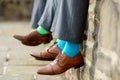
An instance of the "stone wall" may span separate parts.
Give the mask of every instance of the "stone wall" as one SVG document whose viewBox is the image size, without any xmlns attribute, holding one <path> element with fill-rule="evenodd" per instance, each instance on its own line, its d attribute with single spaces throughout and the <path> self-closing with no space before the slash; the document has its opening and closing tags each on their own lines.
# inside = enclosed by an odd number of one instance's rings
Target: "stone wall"
<svg viewBox="0 0 120 80">
<path fill-rule="evenodd" d="M 67 80 L 120 80 L 120 0 L 91 0 L 90 3 L 89 12 L 89 16 L 88 21 L 89 19 L 89 23 L 88 34 L 87 32 L 88 37 L 87 41 L 85 41 L 83 45 L 84 45 L 83 54 L 85 58 L 85 61 L 86 65 L 79 69 L 71 69 L 64 74 L 64 79 Z"/>
<path fill-rule="evenodd" d="M 32 7 L 33 3 L 33 0 L 0 0 L 0 21 L 7 20 L 11 20 L 9 21 L 14 20 L 29 20 L 31 16 Z"/>
</svg>

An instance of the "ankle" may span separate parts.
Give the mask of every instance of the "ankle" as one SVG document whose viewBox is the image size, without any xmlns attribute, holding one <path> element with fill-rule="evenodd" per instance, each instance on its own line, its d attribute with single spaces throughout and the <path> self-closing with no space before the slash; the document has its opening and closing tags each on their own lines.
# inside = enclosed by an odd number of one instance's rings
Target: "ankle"
<svg viewBox="0 0 120 80">
<path fill-rule="evenodd" d="M 48 34 L 50 32 L 48 31 L 41 26 L 40 25 L 37 29 L 37 32 L 40 34 Z"/>
<path fill-rule="evenodd" d="M 57 40 L 57 46 L 62 50 L 63 50 L 65 45 L 66 41 L 61 40 Z"/>
<path fill-rule="evenodd" d="M 72 43 L 67 41 L 64 47 L 63 51 L 67 56 L 72 57 L 76 56 L 80 51 L 80 44 Z"/>
</svg>

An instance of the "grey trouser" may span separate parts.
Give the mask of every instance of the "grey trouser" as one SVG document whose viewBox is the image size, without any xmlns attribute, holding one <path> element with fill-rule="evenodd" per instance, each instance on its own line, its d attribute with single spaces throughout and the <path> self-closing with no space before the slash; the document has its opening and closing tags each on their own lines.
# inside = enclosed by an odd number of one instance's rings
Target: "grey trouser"
<svg viewBox="0 0 120 80">
<path fill-rule="evenodd" d="M 76 43 L 81 43 L 83 40 L 84 31 L 86 27 L 87 18 L 88 14 L 89 0 L 47 0 L 46 3 L 43 14 L 42 15 L 39 21 L 38 25 L 39 25 L 45 28 L 45 29 L 54 33 L 54 37 L 58 39 L 64 40 Z"/>
<path fill-rule="evenodd" d="M 46 0 L 34 0 L 33 8 L 32 12 L 31 23 L 32 28 L 35 29 L 39 26 L 38 23 L 42 15 L 46 4 Z"/>
</svg>

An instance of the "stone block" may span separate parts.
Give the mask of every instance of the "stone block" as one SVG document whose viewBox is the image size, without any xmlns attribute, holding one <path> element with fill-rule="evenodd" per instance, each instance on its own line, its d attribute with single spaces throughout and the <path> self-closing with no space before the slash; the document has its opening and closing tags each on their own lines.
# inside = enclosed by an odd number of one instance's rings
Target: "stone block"
<svg viewBox="0 0 120 80">
<path fill-rule="evenodd" d="M 101 26 L 99 36 L 100 46 L 108 49 L 112 50 L 116 49 L 117 43 L 116 38 L 117 40 L 117 28 L 119 19 L 118 16 L 119 16 L 116 6 L 116 4 L 114 4 L 113 0 L 105 0 L 101 7 L 100 15 L 101 13 L 100 18 L 101 19 L 100 26 Z M 109 11 L 109 15 L 108 13 Z"/>
<path fill-rule="evenodd" d="M 6 58 L 6 54 L 7 53 L 3 52 L 4 49 L 1 49 L 2 51 L 0 51 L 0 75 L 2 75 L 4 71 L 4 66 Z"/>
<path fill-rule="evenodd" d="M 90 61 L 92 62 L 93 58 L 93 53 L 92 48 L 87 47 L 89 48 L 86 49 L 86 53 L 88 54 L 85 54 L 85 58 L 86 58 Z"/>
<path fill-rule="evenodd" d="M 112 60 L 110 57 L 103 55 L 105 54 L 100 52 L 98 53 L 97 54 L 97 60 L 95 66 L 96 64 L 96 68 L 106 75 L 108 76 L 112 76 L 110 72 L 111 72 L 112 66 L 112 62 L 111 64 Z"/>
<path fill-rule="evenodd" d="M 34 80 L 33 77 L 33 75 L 25 74 L 20 75 L 22 74 L 15 74 L 13 73 L 9 75 L 0 75 L 0 80 Z"/>
</svg>

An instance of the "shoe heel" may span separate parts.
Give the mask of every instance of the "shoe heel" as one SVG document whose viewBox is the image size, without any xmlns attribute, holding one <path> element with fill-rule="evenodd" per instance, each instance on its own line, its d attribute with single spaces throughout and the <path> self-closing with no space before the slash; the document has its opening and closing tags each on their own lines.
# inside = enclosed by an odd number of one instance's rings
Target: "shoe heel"
<svg viewBox="0 0 120 80">
<path fill-rule="evenodd" d="M 45 42 L 43 42 L 43 44 L 47 44 L 51 42 L 49 41 Z"/>
<path fill-rule="evenodd" d="M 51 37 L 50 39 L 45 42 L 43 42 L 43 44 L 47 44 L 50 43 L 53 38 Z"/>
<path fill-rule="evenodd" d="M 74 65 L 74 69 L 80 68 L 80 67 L 84 65 L 84 62 L 83 62 L 79 64 L 75 66 Z"/>
</svg>

